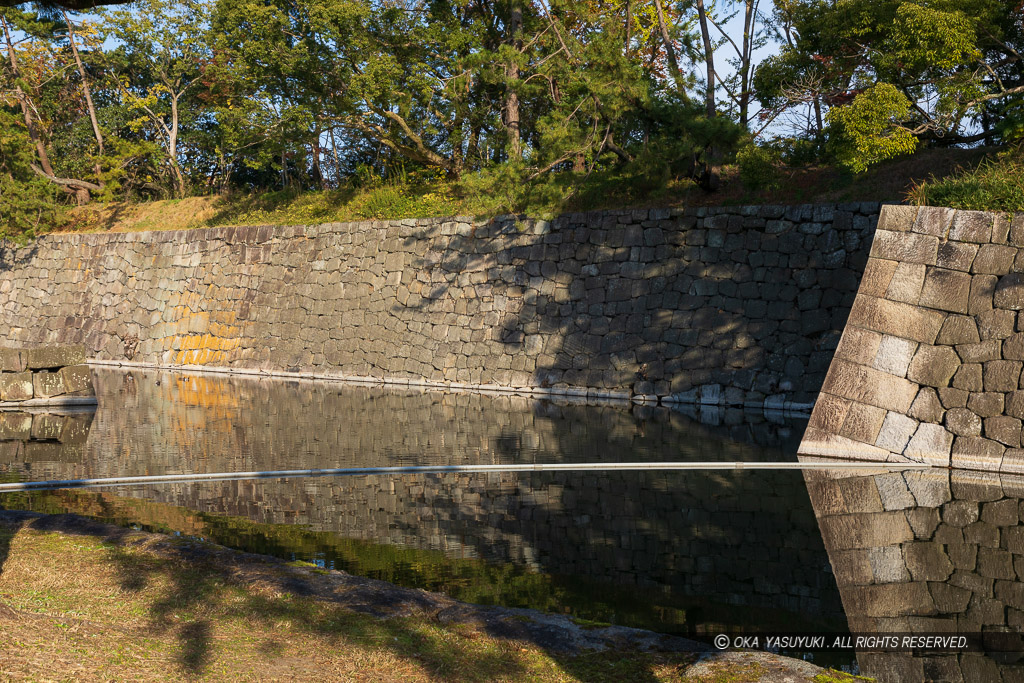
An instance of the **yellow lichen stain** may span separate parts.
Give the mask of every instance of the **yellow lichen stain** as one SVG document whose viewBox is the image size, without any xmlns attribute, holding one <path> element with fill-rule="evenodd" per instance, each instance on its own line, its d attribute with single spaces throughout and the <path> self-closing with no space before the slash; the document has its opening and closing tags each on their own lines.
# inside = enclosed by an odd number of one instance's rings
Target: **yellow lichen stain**
<svg viewBox="0 0 1024 683">
<path fill-rule="evenodd" d="M 170 307 L 171 317 L 167 327 L 175 332 L 160 339 L 164 351 L 176 350 L 173 363 L 183 365 L 223 365 L 230 361 L 230 353 L 241 346 L 241 332 L 236 312 L 228 310 L 206 311 L 195 311 L 186 304 Z"/>
</svg>

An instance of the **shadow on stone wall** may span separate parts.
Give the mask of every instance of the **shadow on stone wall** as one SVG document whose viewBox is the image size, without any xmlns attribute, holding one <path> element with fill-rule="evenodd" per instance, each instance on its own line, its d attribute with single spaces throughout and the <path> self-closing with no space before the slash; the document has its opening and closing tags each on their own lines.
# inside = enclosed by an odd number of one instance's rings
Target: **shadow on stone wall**
<svg viewBox="0 0 1024 683">
<path fill-rule="evenodd" d="M 271 369 L 289 369 L 453 383 L 494 384 L 529 388 L 572 387 L 694 402 L 783 406 L 786 401 L 807 404 L 814 400 L 847 317 L 877 217 L 877 204 L 601 212 L 564 216 L 552 221 L 433 219 L 283 227 L 262 226 L 206 229 L 185 232 L 50 236 L 17 253 L 18 266 L 0 273 L 0 291 L 16 292 L 2 309 L 0 333 L 22 343 L 61 341 L 86 344 L 98 358 Z"/>
</svg>

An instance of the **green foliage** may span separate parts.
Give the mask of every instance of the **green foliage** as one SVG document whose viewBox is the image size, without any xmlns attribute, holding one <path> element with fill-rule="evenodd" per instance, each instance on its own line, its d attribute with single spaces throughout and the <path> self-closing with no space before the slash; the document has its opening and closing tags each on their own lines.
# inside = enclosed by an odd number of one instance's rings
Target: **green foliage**
<svg viewBox="0 0 1024 683">
<path fill-rule="evenodd" d="M 914 152 L 918 141 L 912 133 L 897 124 L 909 113 L 911 104 L 904 94 L 892 85 L 881 83 L 858 94 L 850 105 L 830 110 L 827 119 L 833 131 L 833 144 L 836 157 L 842 165 L 857 173 L 862 172 L 875 163 Z"/>
<path fill-rule="evenodd" d="M 739 149 L 736 155 L 736 161 L 739 168 L 739 175 L 742 182 L 747 189 L 770 189 L 778 185 L 778 172 L 782 159 L 781 153 L 776 149 L 752 143 L 748 143 Z"/>
<path fill-rule="evenodd" d="M 986 160 L 973 169 L 967 169 L 944 179 L 931 179 L 916 186 L 907 198 L 915 204 L 945 206 L 968 210 L 1002 211 L 1024 213 L 1024 147 L 1019 146 L 1006 151 L 995 158 Z"/>
<path fill-rule="evenodd" d="M 27 135 L 19 125 L 16 116 L 0 109 L 0 238 L 9 238 L 21 242 L 43 232 L 55 222 L 61 212 L 55 200 L 53 186 L 36 175 L 29 166 L 33 159 Z"/>
</svg>

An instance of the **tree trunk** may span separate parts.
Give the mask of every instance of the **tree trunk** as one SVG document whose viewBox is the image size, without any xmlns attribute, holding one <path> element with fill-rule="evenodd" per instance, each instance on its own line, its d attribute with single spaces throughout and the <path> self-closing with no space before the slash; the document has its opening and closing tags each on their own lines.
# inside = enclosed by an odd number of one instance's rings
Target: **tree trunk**
<svg viewBox="0 0 1024 683">
<path fill-rule="evenodd" d="M 516 90 L 519 73 L 518 60 L 513 60 L 506 67 L 505 125 L 508 131 L 510 157 L 518 162 L 522 157 L 522 145 L 520 127 L 520 106 L 518 94 Z M 522 49 L 522 42 L 521 37 L 523 20 L 521 0 L 512 0 L 508 25 L 508 42 L 518 51 Z"/>
<path fill-rule="evenodd" d="M 701 30 L 705 56 L 707 75 L 706 82 L 707 86 L 706 97 L 706 112 L 709 117 L 714 117 L 716 113 L 715 91 L 716 87 L 716 76 L 713 47 L 709 30 L 704 0 L 696 0 L 696 6 Z"/>
<path fill-rule="evenodd" d="M 674 47 L 668 31 L 661 0 L 655 0 L 655 4 L 657 12 L 660 33 L 664 44 L 670 73 L 675 83 L 677 91 L 684 102 L 689 101 L 686 91 L 685 80 L 680 69 Z M 652 48 L 652 62 L 654 57 Z"/>
<path fill-rule="evenodd" d="M 86 73 L 75 42 L 73 26 L 66 12 L 62 10 L 62 14 L 65 22 L 68 28 L 68 34 L 69 42 L 76 64 L 79 73 L 82 80 L 82 88 L 95 138 L 96 138 L 100 155 L 104 155 L 104 140 L 99 125 Z M 98 163 L 95 169 L 98 175 L 100 171 Z"/>
</svg>

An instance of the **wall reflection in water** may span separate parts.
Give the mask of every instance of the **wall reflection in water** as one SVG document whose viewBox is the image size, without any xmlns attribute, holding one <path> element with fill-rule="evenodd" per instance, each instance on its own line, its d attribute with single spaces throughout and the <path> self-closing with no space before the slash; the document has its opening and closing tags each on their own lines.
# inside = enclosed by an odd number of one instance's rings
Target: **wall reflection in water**
<svg viewBox="0 0 1024 683">
<path fill-rule="evenodd" d="M 807 487 L 837 581 L 851 631 L 874 633 L 958 633 L 1023 632 L 1024 624 L 1024 477 L 936 469 L 901 473 L 881 472 L 866 475 L 834 470 L 805 472 Z M 929 656 L 894 653 L 861 653 L 857 654 L 862 673 L 882 681 L 992 681 L 1024 679 L 1021 653 L 966 653 Z"/>
<path fill-rule="evenodd" d="M 91 410 L 56 413 L 42 412 L 0 411 L 0 461 L 6 469 L 13 465 L 14 470 L 30 474 L 32 479 L 49 479 L 56 475 L 76 469 L 76 465 L 82 463 L 93 414 Z M 15 479 L 25 479 L 24 474 Z"/>
<path fill-rule="evenodd" d="M 464 599 L 564 611 L 591 618 L 682 633 L 716 632 L 719 628 L 845 631 L 847 621 L 800 472 L 697 471 L 431 475 L 214 482 L 98 491 L 47 492 L 0 497 L 0 505 L 52 511 L 70 510 L 103 518 L 203 536 L 228 545 L 312 561 L 361 574 L 447 592 Z M 804 424 L 738 412 L 708 412 L 709 426 L 677 410 L 563 405 L 523 398 L 155 373 L 96 372 L 98 409 L 85 454 L 78 462 L 52 462 L 51 478 L 415 464 L 665 460 L 792 460 Z M 9 476 L 41 479 L 12 459 L 0 464 Z"/>
</svg>

